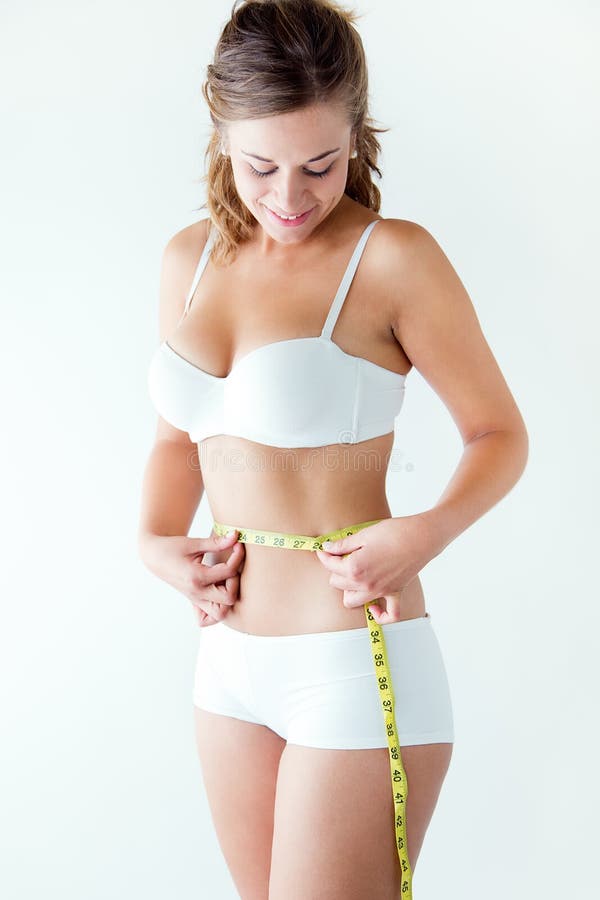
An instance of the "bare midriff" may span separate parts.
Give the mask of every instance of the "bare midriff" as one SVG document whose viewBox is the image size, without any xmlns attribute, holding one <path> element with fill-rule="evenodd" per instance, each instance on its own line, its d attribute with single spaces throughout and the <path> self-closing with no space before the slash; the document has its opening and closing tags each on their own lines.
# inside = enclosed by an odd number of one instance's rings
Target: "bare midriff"
<svg viewBox="0 0 600 900">
<path fill-rule="evenodd" d="M 200 467 L 212 518 L 218 522 L 236 527 L 315 536 L 366 521 L 389 518 L 391 514 L 385 491 L 385 484 L 393 443 L 392 433 L 354 444 L 337 444 L 314 448 L 278 448 L 227 435 L 212 436 L 199 443 L 197 463 Z M 343 605 L 343 590 L 328 584 L 331 574 L 314 551 L 295 550 L 245 543 L 245 557 L 240 575 L 239 598 L 223 619 L 224 624 L 236 630 L 255 635 L 282 635 L 341 630 L 366 627 L 365 604 L 350 609 Z M 424 594 L 418 575 L 403 590 L 400 620 L 426 615 Z"/>
</svg>

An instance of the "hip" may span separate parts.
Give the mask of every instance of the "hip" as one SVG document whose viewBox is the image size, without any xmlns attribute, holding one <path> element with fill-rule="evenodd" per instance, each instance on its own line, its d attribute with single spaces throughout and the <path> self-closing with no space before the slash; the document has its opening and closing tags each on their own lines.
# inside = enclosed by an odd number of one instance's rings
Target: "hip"
<svg viewBox="0 0 600 900">
<path fill-rule="evenodd" d="M 195 672 L 193 698 L 197 707 L 266 726 L 290 743 L 332 749 L 363 749 L 387 746 L 389 741 L 387 726 L 382 716 L 380 677 L 375 669 L 368 627 L 325 632 L 269 636 L 241 633 L 228 627 L 224 621 L 202 632 Z M 453 714 L 450 688 L 443 656 L 430 615 L 381 625 L 397 713 L 397 725 L 401 745 L 446 742 L 454 742 Z"/>
</svg>

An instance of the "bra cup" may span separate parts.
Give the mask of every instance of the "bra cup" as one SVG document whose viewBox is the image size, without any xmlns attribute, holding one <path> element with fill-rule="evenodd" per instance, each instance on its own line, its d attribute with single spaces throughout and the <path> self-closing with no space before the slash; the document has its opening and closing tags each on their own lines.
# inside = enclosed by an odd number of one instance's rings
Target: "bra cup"
<svg viewBox="0 0 600 900">
<path fill-rule="evenodd" d="M 330 339 L 369 234 L 379 219 L 366 226 L 354 250 L 331 305 L 320 336 L 275 341 L 249 352 L 238 361 L 226 377 L 211 375 L 178 354 L 165 340 L 152 358 L 148 372 L 149 394 L 160 416 L 175 427 L 188 432 L 192 441 L 199 442 L 208 437 L 221 434 L 241 437 L 264 444 L 284 448 L 317 447 L 336 444 L 350 444 L 393 432 L 395 420 L 403 404 L 406 377 L 360 357 L 347 353 Z M 212 239 L 212 230 L 199 261 L 185 308 L 185 314 L 209 256 Z"/>
<path fill-rule="evenodd" d="M 226 433 L 287 435 L 294 446 L 294 439 L 311 435 L 318 440 L 324 434 L 330 437 L 338 425 L 341 430 L 352 424 L 358 361 L 334 359 L 329 342 L 314 341 L 296 344 L 273 344 L 239 363 L 228 378 L 224 389 L 224 429 Z"/>
<path fill-rule="evenodd" d="M 211 376 L 194 366 L 163 344 L 154 356 L 148 371 L 148 384 L 150 396 L 159 414 L 176 428 L 188 432 L 193 441 L 198 442 L 211 435 L 228 434 L 279 447 L 314 447 L 335 444 L 350 444 L 392 431 L 404 398 L 404 380 L 398 373 L 383 369 L 367 360 L 346 353 L 330 340 L 310 338 L 305 340 L 282 341 L 261 347 L 242 358 L 225 379 Z"/>
<path fill-rule="evenodd" d="M 202 420 L 203 425 L 219 417 L 219 411 L 222 405 L 220 385 L 206 378 L 205 382 L 198 377 L 200 373 L 183 360 L 171 353 L 165 345 L 161 345 L 151 360 L 148 372 L 148 388 L 151 399 L 158 413 L 167 421 L 178 429 L 189 432 L 195 429 L 198 419 Z"/>
</svg>

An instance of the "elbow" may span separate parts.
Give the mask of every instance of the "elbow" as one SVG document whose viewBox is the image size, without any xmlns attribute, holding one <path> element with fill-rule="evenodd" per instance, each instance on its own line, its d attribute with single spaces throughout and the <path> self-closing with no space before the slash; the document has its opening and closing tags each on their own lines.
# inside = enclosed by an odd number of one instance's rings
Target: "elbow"
<svg viewBox="0 0 600 900">
<path fill-rule="evenodd" d="M 529 435 L 523 422 L 514 427 L 510 426 L 505 427 L 491 428 L 476 435 L 466 442 L 465 446 L 473 442 L 492 435 L 502 443 L 502 458 L 510 461 L 510 465 L 513 476 L 513 483 L 517 482 L 521 477 L 527 465 L 529 454 Z"/>
<path fill-rule="evenodd" d="M 526 467 L 529 456 L 529 435 L 523 418 L 519 415 L 519 423 L 513 428 L 506 429 L 511 434 L 513 443 L 513 452 L 516 458 L 520 459 L 521 465 L 521 475 Z"/>
<path fill-rule="evenodd" d="M 529 436 L 525 424 L 523 423 L 515 428 L 500 429 L 501 433 L 504 434 L 508 445 L 507 452 L 512 460 L 514 468 L 514 477 L 515 483 L 520 479 L 526 468 L 529 456 Z"/>
</svg>

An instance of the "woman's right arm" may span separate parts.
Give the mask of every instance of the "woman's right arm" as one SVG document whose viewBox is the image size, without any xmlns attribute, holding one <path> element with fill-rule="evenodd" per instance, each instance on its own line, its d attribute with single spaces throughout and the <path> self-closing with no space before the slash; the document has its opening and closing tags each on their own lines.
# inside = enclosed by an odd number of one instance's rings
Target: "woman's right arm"
<svg viewBox="0 0 600 900">
<path fill-rule="evenodd" d="M 229 539 L 207 538 L 191 538 L 187 536 L 204 491 L 201 471 L 197 459 L 197 447 L 188 434 L 174 427 L 159 416 L 154 443 L 145 468 L 142 485 L 141 511 L 138 534 L 139 556 L 148 569 L 186 595 L 197 609 L 199 624 L 213 624 L 225 615 L 228 609 L 238 598 L 239 570 L 244 558 L 243 544 L 237 542 L 237 531 Z M 175 329 L 183 313 L 186 294 L 206 238 L 206 223 L 205 219 L 180 231 L 169 241 L 163 252 L 160 281 L 159 324 L 160 340 L 168 339 Z"/>
</svg>

